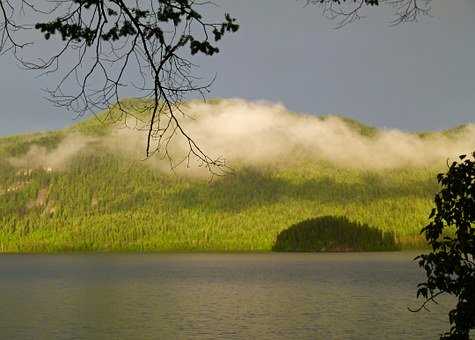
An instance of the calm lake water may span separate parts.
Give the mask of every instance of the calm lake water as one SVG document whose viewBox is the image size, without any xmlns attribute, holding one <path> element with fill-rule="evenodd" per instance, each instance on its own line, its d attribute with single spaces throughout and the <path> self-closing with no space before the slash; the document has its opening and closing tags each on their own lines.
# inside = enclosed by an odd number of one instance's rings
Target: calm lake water
<svg viewBox="0 0 475 340">
<path fill-rule="evenodd" d="M 411 260 L 417 253 L 286 254 L 282 253 L 264 254 L 172 254 L 16 255 L 0 256 L 0 339 L 435 339 L 447 326 L 446 308 L 450 307 L 447 300 L 430 312 L 410 313 L 406 307 L 418 305 L 415 299 L 416 284 L 423 279 L 423 274 Z"/>
</svg>

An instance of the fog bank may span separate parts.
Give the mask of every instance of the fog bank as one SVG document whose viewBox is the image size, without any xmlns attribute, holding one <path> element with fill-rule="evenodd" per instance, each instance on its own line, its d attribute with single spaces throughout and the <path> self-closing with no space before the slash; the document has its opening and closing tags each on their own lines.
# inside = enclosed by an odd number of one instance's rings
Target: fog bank
<svg viewBox="0 0 475 340">
<path fill-rule="evenodd" d="M 313 160 L 327 161 L 337 166 L 354 168 L 379 169 L 428 166 L 445 163 L 448 158 L 453 159 L 463 153 L 475 151 L 475 125 L 471 124 L 456 134 L 433 133 L 423 137 L 415 134 L 393 129 L 378 130 L 374 135 L 365 136 L 341 119 L 335 116 L 323 119 L 309 114 L 290 113 L 283 105 L 263 102 L 249 102 L 241 100 L 227 100 L 216 104 L 193 103 L 185 110 L 195 119 L 185 119 L 183 122 L 189 133 L 209 155 L 216 157 L 223 156 L 229 163 L 238 162 L 248 165 L 269 164 L 276 162 L 280 163 L 304 157 Z M 174 145 L 174 149 L 187 150 L 182 140 Z"/>
<path fill-rule="evenodd" d="M 265 102 L 251 102 L 235 99 L 209 104 L 198 102 L 191 102 L 183 109 L 190 117 L 182 118 L 181 122 L 186 131 L 211 158 L 223 157 L 231 167 L 235 164 L 253 166 L 279 164 L 290 164 L 296 160 L 325 161 L 340 167 L 358 168 L 371 170 L 442 165 L 449 159 L 455 159 L 458 155 L 475 151 L 475 124 L 470 124 L 460 131 L 452 134 L 432 133 L 424 137 L 414 134 L 392 129 L 377 130 L 374 134 L 366 136 L 340 118 L 334 117 L 320 118 L 314 115 L 291 113 L 282 105 Z M 13 165 L 21 167 L 39 167 L 57 169 L 62 169 L 68 160 L 91 143 L 100 144 L 113 152 L 129 155 L 132 159 L 139 160 L 144 158 L 145 152 L 146 132 L 132 128 L 117 128 L 107 137 L 85 137 L 74 134 L 64 139 L 57 148 L 49 152 L 45 148 L 33 146 L 24 157 L 10 159 Z M 188 152 L 188 145 L 182 136 L 176 135 L 168 150 L 174 162 L 179 162 Z M 156 155 L 145 162 L 161 170 L 170 170 L 170 161 Z M 191 174 L 199 163 L 192 159 L 187 170 L 187 162 L 178 167 L 178 171 Z M 127 126 L 138 126 L 128 120 Z"/>
</svg>

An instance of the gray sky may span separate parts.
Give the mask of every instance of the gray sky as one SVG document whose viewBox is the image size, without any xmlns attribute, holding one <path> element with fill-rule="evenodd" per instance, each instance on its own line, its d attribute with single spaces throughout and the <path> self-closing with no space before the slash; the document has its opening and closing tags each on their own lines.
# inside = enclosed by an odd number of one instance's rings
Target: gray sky
<svg viewBox="0 0 475 340">
<path fill-rule="evenodd" d="M 334 29 L 336 23 L 323 19 L 317 7 L 303 7 L 304 1 L 284 0 L 261 1 L 241 0 L 218 0 L 219 12 L 228 11 L 239 20 L 241 27 L 236 35 L 225 37 L 219 55 L 197 59 L 202 75 L 218 73 L 209 97 L 234 97 L 250 99 L 262 99 L 284 103 L 290 110 L 319 114 L 342 114 L 375 126 L 415 130 L 443 129 L 465 122 L 475 122 L 475 0 L 433 0 L 433 17 L 418 23 L 390 27 L 391 11 L 378 9 L 369 12 L 368 17 L 339 30 Z M 19 69 L 11 58 L 4 56 L 0 59 L 0 135 L 57 128 L 72 124 L 75 114 L 57 109 L 45 99 L 41 87 L 55 85 L 46 78 L 37 79 L 34 74 Z"/>
</svg>

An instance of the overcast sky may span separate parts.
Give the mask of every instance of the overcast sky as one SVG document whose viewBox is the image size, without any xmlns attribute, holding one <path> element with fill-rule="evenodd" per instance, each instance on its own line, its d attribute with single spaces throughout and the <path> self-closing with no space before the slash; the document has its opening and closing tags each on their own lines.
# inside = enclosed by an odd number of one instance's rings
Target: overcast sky
<svg viewBox="0 0 475 340">
<path fill-rule="evenodd" d="M 280 102 L 293 111 L 320 114 L 342 114 L 375 126 L 408 130 L 444 129 L 465 122 L 475 122 L 475 0 L 433 0 L 433 17 L 418 23 L 390 27 L 391 11 L 377 9 L 369 13 L 367 18 L 335 31 L 335 23 L 324 19 L 316 7 L 303 7 L 305 1 L 285 0 L 260 1 L 244 0 L 218 0 L 219 8 L 211 11 L 228 11 L 240 20 L 241 28 L 237 34 L 224 38 L 220 53 L 216 56 L 196 59 L 202 74 L 218 74 L 209 97 L 231 97 Z M 41 87 L 54 85 L 45 78 L 36 79 L 34 74 L 19 69 L 10 57 L 4 55 L 0 60 L 0 135 L 59 128 L 71 124 L 75 115 L 55 108 L 45 99 Z"/>
</svg>

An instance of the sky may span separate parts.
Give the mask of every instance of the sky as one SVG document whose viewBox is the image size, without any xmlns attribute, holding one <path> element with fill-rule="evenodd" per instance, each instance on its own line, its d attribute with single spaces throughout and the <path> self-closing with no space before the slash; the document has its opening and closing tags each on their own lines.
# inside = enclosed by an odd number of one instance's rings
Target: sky
<svg viewBox="0 0 475 340">
<path fill-rule="evenodd" d="M 366 17 L 341 29 L 335 29 L 336 22 L 325 19 L 316 6 L 304 6 L 304 0 L 271 0 L 258 2 L 249 0 L 220 0 L 214 2 L 219 6 L 209 9 L 210 15 L 227 12 L 238 18 L 241 27 L 237 33 L 224 38 L 220 45 L 221 53 L 211 57 L 198 57 L 193 61 L 200 66 L 199 73 L 205 76 L 217 76 L 208 97 L 242 98 L 250 100 L 263 100 L 281 103 L 292 111 L 316 114 L 338 114 L 350 117 L 373 126 L 413 131 L 446 129 L 466 122 L 475 122 L 475 0 L 433 0 L 432 17 L 413 23 L 391 27 L 393 9 L 374 9 L 368 12 Z M 19 68 L 10 56 L 0 56 L 0 135 L 55 129 L 72 124 L 77 114 L 56 108 L 46 98 L 43 88 L 55 86 L 53 80 Z"/>
</svg>

